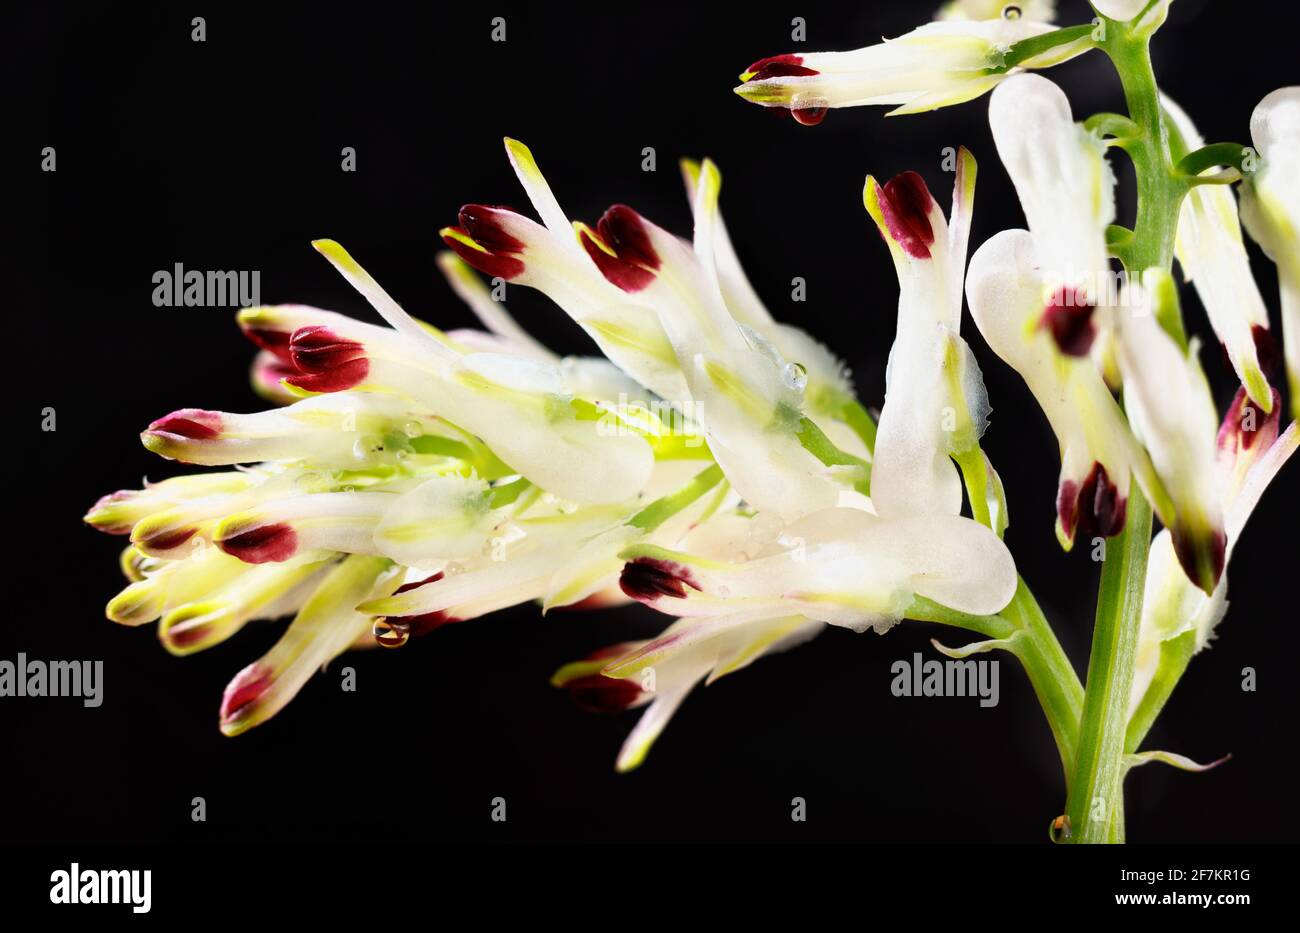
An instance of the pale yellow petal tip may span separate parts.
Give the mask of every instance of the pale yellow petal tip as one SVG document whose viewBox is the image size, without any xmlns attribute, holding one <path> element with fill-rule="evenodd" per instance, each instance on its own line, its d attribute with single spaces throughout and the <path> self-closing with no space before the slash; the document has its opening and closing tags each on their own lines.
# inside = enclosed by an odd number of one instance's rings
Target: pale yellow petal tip
<svg viewBox="0 0 1300 933">
<path fill-rule="evenodd" d="M 693 191 L 698 182 L 701 166 L 698 160 L 687 158 L 683 158 L 679 160 L 679 166 L 686 184 L 689 190 Z"/>
<path fill-rule="evenodd" d="M 504 137 L 503 141 L 509 159 L 516 167 L 530 175 L 540 176 L 540 172 L 530 148 L 525 144 L 510 137 Z"/>
<path fill-rule="evenodd" d="M 626 774 L 640 767 L 645 761 L 653 740 L 640 743 L 634 748 L 620 753 L 615 769 L 618 774 Z"/>
<path fill-rule="evenodd" d="M 451 227 L 443 227 L 438 232 L 440 237 L 445 240 L 450 239 L 462 244 L 469 248 L 482 253 L 488 253 L 489 251 L 472 238 L 469 234 L 459 228 Z"/>
<path fill-rule="evenodd" d="M 1266 414 L 1271 414 L 1273 405 L 1273 392 L 1269 383 L 1258 364 L 1248 363 L 1244 366 L 1243 380 L 1246 391 L 1252 402 Z"/>
</svg>

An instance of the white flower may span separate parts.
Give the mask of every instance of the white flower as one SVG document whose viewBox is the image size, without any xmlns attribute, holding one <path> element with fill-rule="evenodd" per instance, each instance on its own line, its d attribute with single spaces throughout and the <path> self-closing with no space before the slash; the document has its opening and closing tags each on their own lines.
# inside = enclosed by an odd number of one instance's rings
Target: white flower
<svg viewBox="0 0 1300 933">
<path fill-rule="evenodd" d="M 1036 255 L 1049 293 L 1058 297 L 1049 323 L 1063 351 L 1077 356 L 1088 351 L 1094 327 L 1087 317 L 1092 305 L 1105 302 L 1110 268 L 1105 231 L 1114 219 L 1114 181 L 1101 139 L 1074 122 L 1067 97 L 1057 85 L 1040 75 L 1024 74 L 1010 78 L 994 92 L 990 101 L 989 120 L 1000 157 L 1014 184 L 1034 242 Z"/>
<path fill-rule="evenodd" d="M 965 102 L 987 93 L 1008 77 L 1005 55 L 1017 42 L 1053 31 L 1052 25 L 1023 18 L 999 18 L 982 20 L 947 20 L 925 24 L 898 38 L 848 52 L 788 53 L 758 60 L 745 69 L 735 93 L 756 104 L 789 109 L 797 121 L 807 124 L 819 123 L 829 108 L 892 104 L 890 115 L 917 113 Z M 1023 67 L 1047 67 L 1083 51 L 1083 47 L 1073 43 L 1055 47 L 1019 64 Z"/>
<path fill-rule="evenodd" d="M 1220 503 L 1215 483 L 1216 463 L 1215 440 L 1218 420 L 1211 392 L 1198 358 L 1199 342 L 1194 339 L 1185 350 L 1161 327 L 1160 301 L 1176 302 L 1175 284 L 1164 270 L 1151 269 L 1137 282 L 1125 286 L 1115 316 L 1117 355 L 1124 382 L 1127 415 L 1137 437 L 1143 442 L 1177 512 L 1170 529 L 1176 553 L 1189 579 L 1208 594 L 1215 590 L 1224 567 L 1226 540 Z"/>
<path fill-rule="evenodd" d="M 1135 709 L 1149 687 L 1159 664 L 1162 644 L 1189 632 L 1195 632 L 1195 651 L 1204 649 L 1227 610 L 1228 573 L 1224 573 L 1210 594 L 1190 582 L 1180 563 L 1170 531 L 1162 530 L 1151 543 L 1135 672 L 1129 710 Z M 1238 391 L 1218 433 L 1218 460 L 1212 478 L 1225 519 L 1226 549 L 1225 560 L 1229 560 L 1243 529 L 1267 486 L 1300 445 L 1300 429 L 1294 421 L 1279 436 L 1280 404 L 1268 416 L 1255 408 L 1243 389 Z"/>
<path fill-rule="evenodd" d="M 1133 435 L 1124 416 L 1090 357 L 1062 355 L 1042 323 L 1049 301 L 1044 265 L 1037 256 L 1035 239 L 1025 230 L 1006 230 L 994 236 L 977 250 L 969 266 L 966 289 L 972 316 L 989 347 L 1022 376 L 1049 421 L 1060 443 L 1062 463 L 1057 498 L 1057 535 L 1063 547 L 1070 548 L 1078 532 L 1086 537 L 1115 535 L 1124 528 L 1131 479 L 1136 476 L 1161 519 L 1171 524 L 1175 512 L 1147 455 Z"/>
<path fill-rule="evenodd" d="M 1300 86 L 1291 86 L 1271 92 L 1258 105 L 1251 118 L 1252 140 L 1263 162 L 1242 188 L 1242 220 L 1251 235 L 1277 265 L 1281 292 L 1284 344 L 1293 413 L 1300 418 Z"/>
<path fill-rule="evenodd" d="M 892 254 L 900 284 L 897 334 L 889 357 L 885 405 L 879 422 L 872 476 L 872 501 L 878 514 L 885 517 L 931 513 L 958 514 L 962 501 L 962 484 L 951 458 L 973 451 L 978 455 L 978 440 L 986 425 L 989 406 L 978 365 L 960 333 L 963 279 L 975 186 L 976 162 L 963 147 L 958 156 L 950 221 L 946 218 L 919 175 L 906 171 L 883 186 L 868 176 L 863 199 Z"/>
<path fill-rule="evenodd" d="M 1264 346 L 1265 354 L 1272 352 L 1267 309 L 1252 273 L 1241 230 L 1236 200 L 1228 185 L 1204 184 L 1191 189 L 1180 210 L 1175 252 L 1186 279 L 1194 283 L 1215 332 L 1224 345 L 1237 375 L 1253 401 L 1267 412 L 1272 404 L 1272 392 L 1261 366 L 1259 347 Z M 1194 151 L 1206 145 L 1188 116 L 1176 103 L 1166 97 L 1161 100 L 1187 152 Z"/>
</svg>

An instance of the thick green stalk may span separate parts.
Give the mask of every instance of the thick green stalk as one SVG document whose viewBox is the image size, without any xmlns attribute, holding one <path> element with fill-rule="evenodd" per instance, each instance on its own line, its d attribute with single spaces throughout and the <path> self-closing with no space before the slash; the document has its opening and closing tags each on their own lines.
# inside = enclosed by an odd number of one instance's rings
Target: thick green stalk
<svg viewBox="0 0 1300 933">
<path fill-rule="evenodd" d="M 1130 491 L 1125 530 L 1109 542 L 1103 567 L 1079 733 L 1078 749 L 1066 807 L 1072 842 L 1091 843 L 1123 840 L 1123 828 L 1112 829 L 1112 821 L 1122 803 L 1123 758 L 1128 720 L 1128 707 L 1134 673 L 1152 521 L 1151 507 L 1136 484 Z"/>
<path fill-rule="evenodd" d="M 1151 506 L 1136 485 L 1130 491 L 1126 529 L 1110 542 L 1101 577 L 1076 759 L 1066 807 L 1073 842 L 1124 842 L 1122 783 L 1125 770 L 1123 759 L 1128 741 L 1128 711 L 1139 632 L 1152 525 Z M 1119 72 L 1131 120 L 1140 132 L 1120 143 L 1134 163 L 1138 187 L 1138 208 L 1132 236 L 1118 252 L 1129 275 L 1153 268 L 1171 269 L 1179 208 L 1187 187 L 1174 166 L 1149 52 L 1149 35 L 1132 35 L 1124 24 L 1106 20 L 1106 38 L 1100 44 Z"/>
</svg>

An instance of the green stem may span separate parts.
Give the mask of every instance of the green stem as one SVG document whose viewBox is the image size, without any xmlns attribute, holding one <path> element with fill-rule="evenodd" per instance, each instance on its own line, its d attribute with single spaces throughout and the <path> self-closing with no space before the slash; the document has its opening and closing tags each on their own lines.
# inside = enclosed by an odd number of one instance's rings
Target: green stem
<svg viewBox="0 0 1300 933">
<path fill-rule="evenodd" d="M 1046 717 L 1057 746 L 1068 788 L 1078 743 L 1079 726 L 1084 696 L 1084 688 L 1049 623 L 1025 582 L 1021 578 L 1016 594 L 1011 603 L 1003 612 L 1024 634 L 1013 649 L 1025 670 Z"/>
<path fill-rule="evenodd" d="M 1102 571 L 1076 757 L 1065 809 L 1071 827 L 1070 842 L 1124 842 L 1122 784 L 1125 771 L 1123 757 L 1128 741 L 1128 716 L 1152 528 L 1152 509 L 1135 483 L 1128 499 L 1126 529 L 1110 542 Z M 1138 185 L 1138 204 L 1132 239 L 1125 242 L 1121 257 L 1129 274 L 1137 274 L 1152 268 L 1171 269 L 1178 215 L 1188 185 L 1173 164 L 1170 136 L 1163 115 L 1149 51 L 1150 36 L 1130 33 L 1123 24 L 1106 20 L 1106 39 L 1100 44 L 1119 72 L 1131 120 L 1141 134 L 1125 139 L 1123 147 L 1133 161 Z M 1181 330 L 1181 321 L 1170 321 L 1165 329 Z"/>
<path fill-rule="evenodd" d="M 1072 842 L 1087 843 L 1122 841 L 1124 828 L 1112 826 L 1122 800 L 1123 757 L 1128 721 L 1128 708 L 1135 665 L 1152 522 L 1151 506 L 1135 483 L 1130 492 L 1125 530 L 1110 541 L 1103 566 L 1080 727 L 1078 749 L 1065 810 L 1070 822 Z"/>
</svg>

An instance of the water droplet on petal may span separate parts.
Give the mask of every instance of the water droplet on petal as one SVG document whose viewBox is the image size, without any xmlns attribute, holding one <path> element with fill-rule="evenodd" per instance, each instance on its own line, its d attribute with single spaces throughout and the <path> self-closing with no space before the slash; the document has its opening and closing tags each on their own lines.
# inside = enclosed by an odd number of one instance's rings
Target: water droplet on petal
<svg viewBox="0 0 1300 933">
<path fill-rule="evenodd" d="M 803 391 L 807 383 L 807 369 L 800 363 L 787 363 L 782 371 L 782 381 L 787 387 L 796 391 Z"/>
<path fill-rule="evenodd" d="M 403 428 L 404 432 L 408 437 L 413 438 L 423 435 L 424 431 L 422 425 L 418 422 L 412 421 L 406 423 Z"/>
<path fill-rule="evenodd" d="M 1007 20 L 1019 20 L 1022 15 L 1022 11 L 1020 7 L 1015 5 L 1008 5 L 1002 9 L 1002 17 Z"/>
<path fill-rule="evenodd" d="M 1049 827 L 1049 837 L 1052 842 L 1059 844 L 1068 841 L 1071 837 L 1071 825 L 1068 815 L 1062 814 L 1053 819 Z"/>
<path fill-rule="evenodd" d="M 791 98 L 790 114 L 800 125 L 811 126 L 819 124 L 825 119 L 828 108 L 824 98 L 810 94 L 796 94 Z"/>
<path fill-rule="evenodd" d="M 410 632 L 410 625 L 397 620 L 392 620 L 382 617 L 376 617 L 373 623 L 372 630 L 376 642 L 382 647 L 391 648 L 401 647 L 409 640 Z"/>
</svg>

